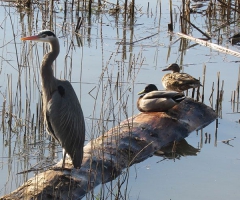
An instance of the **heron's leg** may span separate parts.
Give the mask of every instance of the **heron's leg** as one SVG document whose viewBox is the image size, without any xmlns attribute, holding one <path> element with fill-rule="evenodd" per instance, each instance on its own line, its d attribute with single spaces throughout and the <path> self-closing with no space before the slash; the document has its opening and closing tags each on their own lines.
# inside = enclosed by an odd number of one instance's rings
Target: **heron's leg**
<svg viewBox="0 0 240 200">
<path fill-rule="evenodd" d="M 63 149 L 63 158 L 62 169 L 64 169 L 65 165 L 66 153 L 65 149 Z"/>
</svg>

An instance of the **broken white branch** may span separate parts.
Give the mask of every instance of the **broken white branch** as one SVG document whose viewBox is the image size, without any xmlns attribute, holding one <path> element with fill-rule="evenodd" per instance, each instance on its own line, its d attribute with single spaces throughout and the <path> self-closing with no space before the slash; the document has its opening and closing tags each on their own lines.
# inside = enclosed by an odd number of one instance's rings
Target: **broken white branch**
<svg viewBox="0 0 240 200">
<path fill-rule="evenodd" d="M 182 33 L 179 33 L 178 31 L 177 35 L 179 35 L 179 36 L 193 41 L 199 44 L 213 49 L 226 54 L 232 55 L 236 57 L 240 57 L 240 53 L 236 51 L 228 49 L 228 48 L 212 43 L 204 40 L 193 37 Z"/>
</svg>

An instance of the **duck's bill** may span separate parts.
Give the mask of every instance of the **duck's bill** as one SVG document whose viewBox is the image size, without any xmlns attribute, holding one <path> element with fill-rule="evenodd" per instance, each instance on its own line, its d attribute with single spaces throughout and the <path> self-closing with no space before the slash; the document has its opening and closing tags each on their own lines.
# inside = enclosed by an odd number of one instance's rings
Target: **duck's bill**
<svg viewBox="0 0 240 200">
<path fill-rule="evenodd" d="M 161 70 L 163 71 L 171 71 L 167 68 L 163 69 Z"/>
<path fill-rule="evenodd" d="M 37 35 L 33 36 L 30 36 L 21 38 L 21 40 L 25 41 L 26 40 L 38 40 L 39 39 Z"/>
<path fill-rule="evenodd" d="M 145 90 L 143 90 L 139 92 L 138 95 L 144 94 L 145 92 Z"/>
</svg>

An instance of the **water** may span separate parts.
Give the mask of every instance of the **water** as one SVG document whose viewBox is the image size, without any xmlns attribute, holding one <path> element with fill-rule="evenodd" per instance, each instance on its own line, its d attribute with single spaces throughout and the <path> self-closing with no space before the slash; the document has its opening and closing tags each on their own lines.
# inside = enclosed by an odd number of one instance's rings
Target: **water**
<svg viewBox="0 0 240 200">
<path fill-rule="evenodd" d="M 213 107 L 214 109 L 216 98 L 217 72 L 220 72 L 220 85 L 224 79 L 224 92 L 220 119 L 218 120 L 217 138 L 215 138 L 216 127 L 215 122 L 200 131 L 194 132 L 186 139 L 189 144 L 201 151 L 195 156 L 183 156 L 178 159 L 167 159 L 162 161 L 162 157 L 154 156 L 130 168 L 126 199 L 240 199 L 239 184 L 240 155 L 239 138 L 239 113 L 236 113 L 236 103 L 234 113 L 231 101 L 232 92 L 237 88 L 239 69 L 238 58 L 198 45 L 183 51 L 180 50 L 180 40 L 173 44 L 179 37 L 175 35 L 171 38 L 167 31 L 169 20 L 168 2 L 162 2 L 160 11 L 160 2 L 150 2 L 150 13 L 147 12 L 147 2 L 138 1 L 138 9 L 134 27 L 128 22 L 125 27 L 121 14 L 118 20 L 115 16 L 107 13 L 101 14 L 94 13 L 89 24 L 83 11 L 84 22 L 80 31 L 83 46 L 78 46 L 77 40 L 74 34 L 72 24 L 76 24 L 77 18 L 71 17 L 72 11 L 67 12 L 67 21 L 63 24 L 63 1 L 55 5 L 57 12 L 54 17 L 54 30 L 60 41 L 61 53 L 57 60 L 55 73 L 58 78 L 65 78 L 71 81 L 82 105 L 87 127 L 87 140 L 98 137 L 103 132 L 127 117 L 124 111 L 130 116 L 139 112 L 136 107 L 137 93 L 149 83 L 155 83 L 162 90 L 161 78 L 165 73 L 160 71 L 172 62 L 182 63 L 184 71 L 202 80 L 203 65 L 206 64 L 205 89 L 205 104 L 210 105 L 209 99 L 213 82 L 214 82 Z M 43 52 L 43 44 L 23 43 L 20 39 L 23 35 L 35 33 L 42 29 L 43 17 L 36 4 L 33 14 L 24 14 L 14 7 L 2 2 L 0 8 L 1 22 L 0 57 L 1 61 L 0 72 L 0 110 L 2 115 L 2 106 L 5 98 L 7 113 L 11 101 L 9 89 L 9 83 L 11 79 L 13 124 L 11 132 L 7 124 L 11 117 L 5 115 L 5 128 L 1 127 L 2 137 L 0 137 L 1 151 L 0 169 L 1 171 L 0 190 L 1 195 L 7 194 L 19 186 L 26 180 L 34 175 L 33 172 L 22 175 L 16 175 L 47 159 L 57 162 L 61 157 L 61 148 L 56 144 L 49 143 L 49 137 L 37 124 L 37 107 L 40 101 L 39 97 L 41 85 L 39 74 L 39 67 Z M 213 36 L 211 42 L 217 43 L 218 38 L 222 37 L 222 45 L 231 49 L 238 51 L 239 47 L 230 45 L 226 38 L 238 31 L 238 25 L 232 24 L 218 31 L 214 31 L 221 23 L 217 20 L 198 14 L 191 14 L 191 22 L 203 30 L 211 32 Z M 179 6 L 181 2 L 174 1 L 174 32 L 178 32 L 180 28 L 179 21 Z M 135 41 L 155 34 L 159 33 L 151 38 L 137 42 L 133 45 L 119 45 L 126 34 L 126 42 Z M 190 28 L 190 34 L 196 37 L 203 37 L 200 33 Z M 211 141 L 205 144 L 205 133 L 211 134 Z M 113 115 L 118 117 L 113 123 L 100 120 L 113 119 Z M 36 133 L 31 129 L 33 114 Z M 94 190 L 96 197 L 100 190 L 100 186 Z M 233 139 L 227 144 L 223 144 L 222 140 Z M 115 88 L 117 79 L 120 84 L 117 91 Z M 126 182 L 121 189 L 121 193 L 125 192 Z M 109 184 L 104 188 L 107 192 Z M 189 46 L 195 42 L 189 42 Z M 16 38 L 14 43 L 13 34 Z M 113 181 L 113 186 L 117 181 Z"/>
</svg>

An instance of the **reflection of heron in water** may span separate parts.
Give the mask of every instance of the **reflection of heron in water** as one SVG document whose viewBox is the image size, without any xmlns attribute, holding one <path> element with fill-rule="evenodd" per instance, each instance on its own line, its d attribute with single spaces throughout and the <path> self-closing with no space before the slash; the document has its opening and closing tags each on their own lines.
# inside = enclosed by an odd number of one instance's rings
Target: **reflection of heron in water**
<svg viewBox="0 0 240 200">
<path fill-rule="evenodd" d="M 47 127 L 47 131 L 60 143 L 64 150 L 63 166 L 64 168 L 66 153 L 70 155 L 73 164 L 75 168 L 80 168 L 81 166 L 83 155 L 83 149 L 85 137 L 85 125 L 83 113 L 78 99 L 74 90 L 72 86 L 69 81 L 56 79 L 53 74 L 52 64 L 57 57 L 60 51 L 59 43 L 57 38 L 54 33 L 48 30 L 42 30 L 38 35 L 21 38 L 21 40 L 32 40 L 38 42 L 45 42 L 49 43 L 50 47 L 50 52 L 44 55 L 41 66 L 41 70 L 43 102 L 43 110 L 45 122 Z"/>
</svg>

